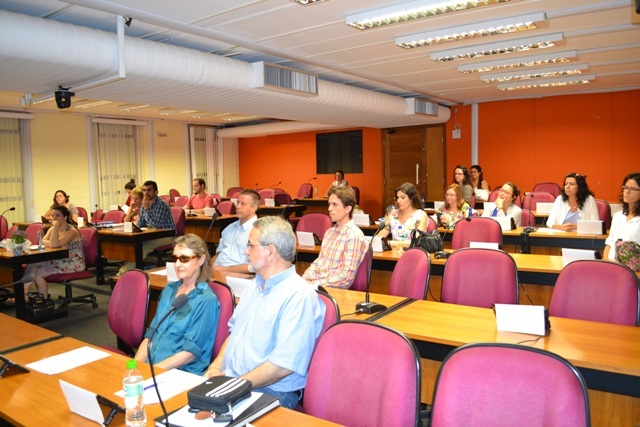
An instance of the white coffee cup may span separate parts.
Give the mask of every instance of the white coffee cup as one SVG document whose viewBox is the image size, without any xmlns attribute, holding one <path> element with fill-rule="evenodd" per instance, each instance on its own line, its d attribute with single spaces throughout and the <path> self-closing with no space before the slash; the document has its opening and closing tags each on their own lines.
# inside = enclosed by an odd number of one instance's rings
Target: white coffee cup
<svg viewBox="0 0 640 427">
<path fill-rule="evenodd" d="M 84 217 L 78 217 L 78 227 L 83 227 L 84 225 Z"/>
</svg>

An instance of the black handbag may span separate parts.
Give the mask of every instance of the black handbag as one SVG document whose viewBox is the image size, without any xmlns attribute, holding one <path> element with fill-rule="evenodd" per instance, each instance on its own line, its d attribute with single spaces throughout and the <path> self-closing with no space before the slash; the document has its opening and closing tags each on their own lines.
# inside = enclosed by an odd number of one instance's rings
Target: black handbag
<svg viewBox="0 0 640 427">
<path fill-rule="evenodd" d="M 409 249 L 414 248 L 421 248 L 425 250 L 430 253 L 434 253 L 443 250 L 443 244 L 442 239 L 440 235 L 436 229 L 429 233 L 426 233 L 418 229 L 414 229 L 410 234 L 411 238 Z"/>
<path fill-rule="evenodd" d="M 29 300 L 25 304 L 26 308 L 29 313 L 29 318 L 35 318 L 54 314 L 55 310 L 55 305 L 54 301 L 50 298 L 45 298 L 43 294 L 39 293 L 34 295 L 32 294 L 29 295 Z"/>
<path fill-rule="evenodd" d="M 248 380 L 223 376 L 216 376 L 208 379 L 203 383 L 188 392 L 188 403 L 191 408 L 206 411 L 211 411 L 220 414 L 227 414 L 235 404 L 250 397 L 252 388 L 252 383 Z"/>
</svg>

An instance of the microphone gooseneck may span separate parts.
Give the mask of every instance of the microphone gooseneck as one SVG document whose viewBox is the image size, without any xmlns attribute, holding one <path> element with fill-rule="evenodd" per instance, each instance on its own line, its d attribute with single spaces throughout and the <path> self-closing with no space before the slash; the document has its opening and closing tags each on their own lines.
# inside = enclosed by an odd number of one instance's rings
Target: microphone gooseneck
<svg viewBox="0 0 640 427">
<path fill-rule="evenodd" d="M 208 236 L 213 226 L 213 225 L 219 216 L 220 215 L 217 209 L 213 208 L 215 209 L 213 216 L 212 215 L 212 220 L 208 229 L 205 235 L 204 242 L 205 240 L 205 244 L 206 244 Z"/>
<path fill-rule="evenodd" d="M 386 310 L 388 308 L 381 304 L 374 302 L 370 302 L 370 273 L 373 254 L 372 255 L 373 249 L 372 248 L 374 240 L 380 231 L 384 230 L 385 223 L 381 222 L 378 228 L 372 237 L 367 249 L 367 253 L 365 257 L 370 254 L 367 267 L 367 279 L 365 295 L 365 301 L 356 304 L 356 311 L 361 312 L 367 314 L 371 314 Z"/>
<path fill-rule="evenodd" d="M 168 415 L 162 399 L 159 392 L 156 379 L 152 357 L 151 348 L 151 344 L 154 336 L 158 328 L 173 312 L 182 308 L 188 303 L 188 297 L 186 294 L 182 294 L 176 297 L 171 308 L 161 319 L 153 330 L 147 342 L 147 353 L 154 387 L 162 409 L 164 417 L 164 424 L 169 427 Z"/>
</svg>

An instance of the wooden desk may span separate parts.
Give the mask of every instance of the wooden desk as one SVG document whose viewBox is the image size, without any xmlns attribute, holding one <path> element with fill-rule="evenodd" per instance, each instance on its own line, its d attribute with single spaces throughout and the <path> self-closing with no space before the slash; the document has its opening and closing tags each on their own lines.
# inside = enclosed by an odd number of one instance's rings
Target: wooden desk
<svg viewBox="0 0 640 427">
<path fill-rule="evenodd" d="M 95 426 L 94 422 L 70 412 L 58 381 L 60 379 L 108 398 L 122 405 L 122 399 L 113 394 L 122 388 L 122 378 L 128 358 L 115 353 L 108 357 L 59 374 L 50 376 L 34 371 L 24 374 L 15 374 L 2 378 L 2 387 L 0 387 L 0 417 L 15 425 L 70 426 Z M 70 338 L 64 338 L 12 353 L 11 360 L 23 365 L 51 356 L 82 347 L 89 344 Z M 300 413 L 282 408 L 278 408 L 255 421 L 256 426 L 306 425 L 313 426 L 330 426 L 334 424 Z M 165 401 L 166 411 L 172 411 L 187 404 L 186 392 Z M 147 425 L 153 425 L 153 419 L 163 414 L 159 404 L 146 405 Z M 150 370 L 147 364 L 139 363 L 138 368 L 145 379 L 150 377 Z M 124 415 L 118 414 L 111 425 L 118 426 L 124 425 Z M 162 369 L 156 367 L 156 374 L 162 373 Z"/>
<path fill-rule="evenodd" d="M 222 231 L 230 224 L 234 222 L 238 219 L 235 215 L 222 215 L 218 217 L 212 227 L 211 224 L 212 218 L 211 216 L 206 216 L 201 214 L 196 216 L 187 216 L 185 219 L 185 234 L 192 233 L 197 235 L 208 243 L 218 244 L 219 243 Z M 212 229 L 209 231 L 210 225 Z"/>
<path fill-rule="evenodd" d="M 307 206 L 299 204 L 290 204 L 292 205 L 281 206 L 277 206 L 269 207 L 271 206 L 260 205 L 257 210 L 256 213 L 258 217 L 269 216 L 282 216 L 286 220 L 294 213 L 296 217 L 300 217 L 307 210 Z"/>
<path fill-rule="evenodd" d="M 319 213 L 328 214 L 328 197 L 322 197 L 318 198 L 296 198 L 292 200 L 297 205 L 306 206 L 305 214 L 312 213 Z"/>
<path fill-rule="evenodd" d="M 640 417 L 640 328 L 602 323 L 551 317 L 551 333 L 534 344 L 527 342 L 522 345 L 530 345 L 550 351 L 567 359 L 581 371 L 589 387 L 593 426 L 635 425 Z M 494 312 L 489 309 L 425 301 L 416 301 L 375 321 L 403 332 L 416 343 L 422 357 L 429 360 L 423 360 L 423 401 L 431 402 L 435 376 L 442 360 L 455 347 L 474 342 L 500 342 L 515 343 L 532 339 L 532 335 L 500 332 L 496 330 Z"/>
<path fill-rule="evenodd" d="M 348 319 L 366 320 L 373 315 L 361 313 L 355 315 L 351 314 L 356 310 L 356 304 L 365 301 L 365 293 L 352 290 L 326 287 L 326 290 L 336 301 L 339 307 L 341 315 L 341 320 Z M 388 309 L 399 303 L 405 302 L 409 302 L 407 298 L 385 294 L 378 294 L 370 293 L 370 301 L 385 305 Z"/>
<path fill-rule="evenodd" d="M 147 241 L 167 237 L 175 237 L 175 230 L 169 229 L 147 229 L 142 232 L 132 233 L 111 229 L 102 229 L 98 231 L 99 237 L 101 256 L 109 259 L 122 260 L 136 263 L 136 268 L 144 269 L 144 259 L 142 255 L 142 247 L 144 242 Z"/>
<path fill-rule="evenodd" d="M 2 326 L 2 332 L 0 335 L 0 353 L 5 354 L 45 342 L 57 339 L 63 337 L 57 333 L 1 313 L 0 314 L 0 323 Z"/>
<path fill-rule="evenodd" d="M 19 282 L 13 285 L 13 290 L 15 301 L 16 317 L 24 320 L 28 320 L 28 313 L 25 307 L 24 292 L 24 285 L 20 281 L 23 275 L 22 265 L 57 259 L 67 258 L 70 255 L 68 249 L 58 248 L 47 248 L 43 251 L 25 251 L 23 255 L 19 256 L 14 256 L 12 252 L 0 248 L 0 284 L 8 284 L 14 282 Z"/>
</svg>

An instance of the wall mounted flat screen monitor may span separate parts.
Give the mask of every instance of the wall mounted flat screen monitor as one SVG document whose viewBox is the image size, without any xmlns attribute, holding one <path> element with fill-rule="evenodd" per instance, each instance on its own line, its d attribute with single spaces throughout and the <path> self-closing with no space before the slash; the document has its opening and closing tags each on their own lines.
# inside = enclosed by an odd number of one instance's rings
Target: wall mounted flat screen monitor
<svg viewBox="0 0 640 427">
<path fill-rule="evenodd" d="M 352 173 L 362 173 L 363 169 L 362 158 L 362 130 L 325 133 L 320 133 L 316 134 L 316 138 L 317 174 L 334 174 L 336 170 L 340 169 L 344 171 L 345 175 Z"/>
</svg>

